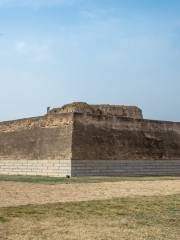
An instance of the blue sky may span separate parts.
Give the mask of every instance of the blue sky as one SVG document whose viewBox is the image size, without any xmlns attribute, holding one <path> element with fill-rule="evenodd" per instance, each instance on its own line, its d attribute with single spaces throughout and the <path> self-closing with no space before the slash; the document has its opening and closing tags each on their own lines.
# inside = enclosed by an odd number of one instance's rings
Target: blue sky
<svg viewBox="0 0 180 240">
<path fill-rule="evenodd" d="M 0 82 L 1 86 L 0 101 L 0 121 L 27 117 L 45 114 L 47 106 L 56 107 L 74 101 L 83 101 L 91 103 L 103 103 L 133 105 L 137 105 L 143 109 L 144 118 L 180 121 L 180 5 L 180 1 L 174 0 L 128 0 L 124 1 L 118 0 L 0 0 Z"/>
</svg>

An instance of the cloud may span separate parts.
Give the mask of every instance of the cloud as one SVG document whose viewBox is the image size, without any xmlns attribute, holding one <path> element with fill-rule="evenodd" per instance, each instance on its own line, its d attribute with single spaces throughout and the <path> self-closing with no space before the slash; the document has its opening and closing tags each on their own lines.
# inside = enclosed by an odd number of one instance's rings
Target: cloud
<svg viewBox="0 0 180 240">
<path fill-rule="evenodd" d="M 111 15 L 113 11 L 112 9 L 103 9 L 105 8 L 98 9 L 94 8 L 92 9 L 82 9 L 80 13 L 82 17 L 83 17 L 90 20 L 94 20 L 98 21 L 103 19 L 112 18 L 112 15 Z"/>
<path fill-rule="evenodd" d="M 70 5 L 75 1 L 73 0 L 0 0 L 0 7 L 3 8 L 14 8 L 18 7 L 27 8 L 37 8 L 46 7 L 62 5 Z"/>
<path fill-rule="evenodd" d="M 51 57 L 50 49 L 48 45 L 49 44 L 43 43 L 39 43 L 23 41 L 18 41 L 15 45 L 15 49 L 19 56 L 24 57 L 34 62 L 38 62 L 39 63 L 49 61 Z"/>
</svg>

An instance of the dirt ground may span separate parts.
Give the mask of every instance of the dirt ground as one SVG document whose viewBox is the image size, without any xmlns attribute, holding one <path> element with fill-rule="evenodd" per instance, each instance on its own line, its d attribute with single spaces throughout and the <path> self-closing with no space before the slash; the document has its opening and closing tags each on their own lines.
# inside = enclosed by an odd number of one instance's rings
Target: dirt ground
<svg viewBox="0 0 180 240">
<path fill-rule="evenodd" d="M 83 201 L 96 200 L 100 200 L 116 198 L 123 197 L 144 196 L 148 196 L 167 195 L 176 194 L 180 193 L 180 180 L 161 180 L 159 181 L 131 181 L 104 183 L 91 183 L 69 184 L 52 185 L 38 184 L 27 183 L 9 182 L 0 182 L 0 207 L 5 207 L 22 205 L 35 204 L 40 204 L 62 202 Z"/>
</svg>

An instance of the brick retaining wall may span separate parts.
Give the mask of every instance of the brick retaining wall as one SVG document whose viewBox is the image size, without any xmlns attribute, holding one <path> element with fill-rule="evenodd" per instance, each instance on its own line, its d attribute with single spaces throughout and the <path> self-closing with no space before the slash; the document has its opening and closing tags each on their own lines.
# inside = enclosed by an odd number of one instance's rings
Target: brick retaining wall
<svg viewBox="0 0 180 240">
<path fill-rule="evenodd" d="M 180 176 L 180 160 L 0 160 L 0 174 L 13 175 L 36 175 L 56 177 L 77 176 Z"/>
<path fill-rule="evenodd" d="M 0 174 L 13 175 L 40 175 L 45 176 L 60 177 L 64 177 L 68 175 L 71 175 L 71 160 L 0 160 Z"/>
<path fill-rule="evenodd" d="M 167 176 L 176 176 L 180 175 L 180 160 L 73 160 L 71 166 L 71 172 L 72 176 Z"/>
</svg>

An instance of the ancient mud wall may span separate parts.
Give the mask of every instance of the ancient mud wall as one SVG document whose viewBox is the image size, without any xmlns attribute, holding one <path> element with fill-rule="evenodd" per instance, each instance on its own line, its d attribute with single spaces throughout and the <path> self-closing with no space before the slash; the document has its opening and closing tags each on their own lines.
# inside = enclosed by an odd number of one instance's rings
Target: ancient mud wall
<svg viewBox="0 0 180 240">
<path fill-rule="evenodd" d="M 137 119 L 141 119 L 143 118 L 142 111 L 141 109 L 135 106 L 114 105 L 102 104 L 104 105 L 92 105 L 82 102 L 77 103 L 75 102 L 76 103 L 67 104 L 60 108 L 55 108 L 50 111 L 49 110 L 49 114 L 53 114 L 70 113 L 75 112 L 75 113 L 79 112 L 80 113 L 84 113 L 102 116 L 116 116 Z"/>
<path fill-rule="evenodd" d="M 85 103 L 65 105 L 64 107 L 51 110 L 48 114 L 42 117 L 32 118 L 0 123 L 0 174 L 23 175 L 36 175 L 57 176 L 62 177 L 67 175 L 76 176 L 126 176 L 159 175 L 180 175 L 180 123 L 159 121 L 143 120 L 142 113 L 139 108 L 133 107 L 102 105 L 89 105 Z"/>
<path fill-rule="evenodd" d="M 73 114 L 67 114 L 55 115 L 47 115 L 43 117 L 27 119 L 20 120 L 0 123 L 0 159 L 3 160 L 53 160 L 64 160 L 71 159 L 72 132 L 73 122 Z"/>
<path fill-rule="evenodd" d="M 97 116 L 89 114 L 81 114 L 75 113 L 74 120 L 73 142 L 72 147 L 72 153 L 73 151 L 72 159 L 85 160 L 83 159 L 90 160 L 180 160 L 180 123 L 166 122 L 146 120 L 141 120 L 107 116 Z"/>
</svg>

